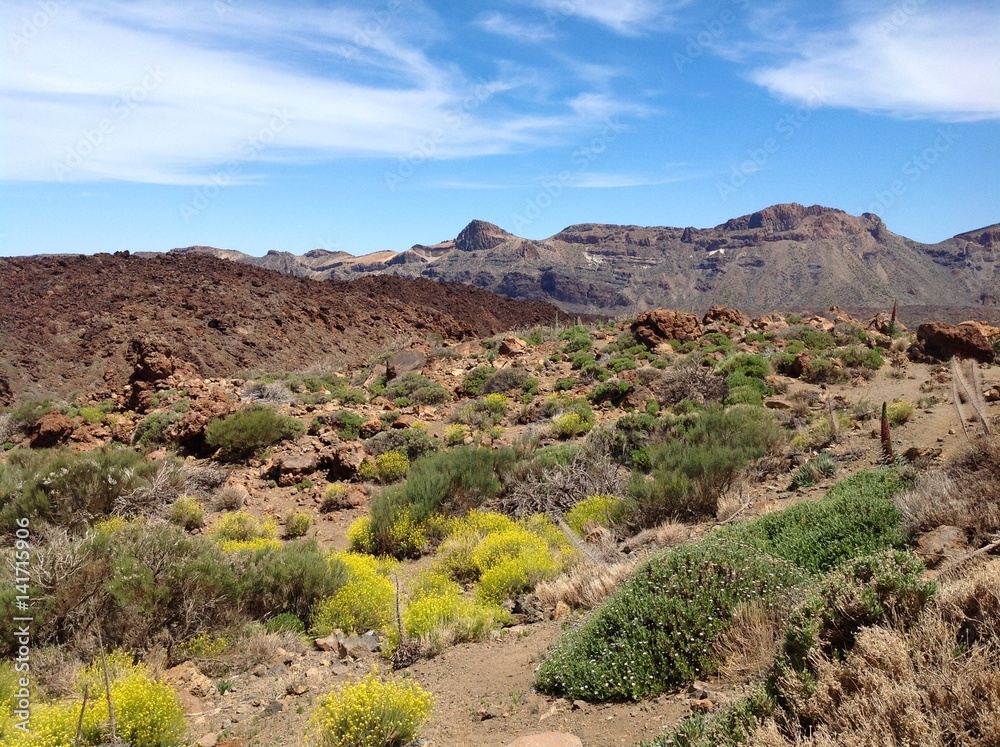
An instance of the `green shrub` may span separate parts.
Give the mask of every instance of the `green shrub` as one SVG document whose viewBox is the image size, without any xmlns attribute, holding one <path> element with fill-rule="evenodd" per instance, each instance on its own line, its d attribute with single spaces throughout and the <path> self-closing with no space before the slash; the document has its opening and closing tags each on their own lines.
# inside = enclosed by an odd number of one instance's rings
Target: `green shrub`
<svg viewBox="0 0 1000 747">
<path fill-rule="evenodd" d="M 677 723 L 650 741 L 642 743 L 641 747 L 741 747 L 752 744 L 752 738 L 760 725 L 775 711 L 776 703 L 765 687 L 756 686 L 746 695 L 724 706 L 707 716 L 695 714 Z"/>
<path fill-rule="evenodd" d="M 152 449 L 164 442 L 166 431 L 170 425 L 180 419 L 180 415 L 172 411 L 152 413 L 139 422 L 133 434 L 132 443 L 142 449 Z"/>
<path fill-rule="evenodd" d="M 589 330 L 585 327 L 578 325 L 564 331 L 558 338 L 566 342 L 561 349 L 562 352 L 568 354 L 590 350 L 593 345 L 593 339 Z"/>
<path fill-rule="evenodd" d="M 264 406 L 250 406 L 238 412 L 222 418 L 217 418 L 211 421 L 205 431 L 205 438 L 208 445 L 219 449 L 227 455 L 233 457 L 248 456 L 261 449 L 285 439 L 294 438 L 306 432 L 303 424 L 295 418 L 282 416 L 271 408 Z"/>
<path fill-rule="evenodd" d="M 386 386 L 383 395 L 391 400 L 405 399 L 414 404 L 429 405 L 439 404 L 451 399 L 451 393 L 441 385 L 416 372 L 410 372 L 389 382 Z"/>
<path fill-rule="evenodd" d="M 276 615 L 291 614 L 308 621 L 310 612 L 319 600 L 333 596 L 349 580 L 346 566 L 338 560 L 327 558 L 314 539 L 284 543 L 280 547 L 238 554 L 232 561 L 236 576 L 233 583 L 239 608 L 253 619 L 266 620 Z"/>
<path fill-rule="evenodd" d="M 387 452 L 394 451 L 401 453 L 412 462 L 425 455 L 435 452 L 438 448 L 438 443 L 422 428 L 410 427 L 408 428 L 387 430 L 377 434 L 364 442 L 367 451 L 377 457 Z"/>
<path fill-rule="evenodd" d="M 395 681 L 381 682 L 373 672 L 360 681 L 342 686 L 319 699 L 311 720 L 319 747 L 401 747 L 412 742 L 416 737 L 418 730 L 431 714 L 433 701 L 431 695 L 414 682 Z"/>
<path fill-rule="evenodd" d="M 634 505 L 637 520 L 643 525 L 652 525 L 669 518 L 715 515 L 719 497 L 751 461 L 778 450 L 787 437 L 771 414 L 762 408 L 740 406 L 726 409 L 718 405 L 711 405 L 697 414 L 680 420 L 673 428 L 670 440 L 645 448 L 651 465 L 650 477 L 635 472 L 629 487 L 629 496 Z"/>
<path fill-rule="evenodd" d="M 791 615 L 777 667 L 779 671 L 786 666 L 800 673 L 810 669 L 810 655 L 817 651 L 827 658 L 842 658 L 853 646 L 857 633 L 861 628 L 886 623 L 905 625 L 913 621 L 933 595 L 935 587 L 933 583 L 922 580 L 923 562 L 911 552 L 890 551 L 884 553 L 860 556 L 850 560 L 826 577 L 823 581 Z"/>
<path fill-rule="evenodd" d="M 466 428 L 460 424 L 453 424 L 446 427 L 445 432 L 445 443 L 449 446 L 458 446 L 464 444 L 467 433 Z"/>
<path fill-rule="evenodd" d="M 291 633 L 301 635 L 306 634 L 306 627 L 302 619 L 293 613 L 285 612 L 269 618 L 265 621 L 265 630 L 269 633 Z"/>
<path fill-rule="evenodd" d="M 492 366 L 484 365 L 473 368 L 464 375 L 461 385 L 461 390 L 465 395 L 475 397 L 481 394 L 483 385 L 493 376 L 496 371 Z"/>
<path fill-rule="evenodd" d="M 833 476 L 837 469 L 837 464 L 834 458 L 824 452 L 800 466 L 793 476 L 791 483 L 791 489 L 813 486 L 820 478 Z"/>
<path fill-rule="evenodd" d="M 566 524 L 582 537 L 585 533 L 585 525 L 589 522 L 594 522 L 606 527 L 611 527 L 626 519 L 628 512 L 628 506 L 624 500 L 608 493 L 591 496 L 576 504 L 565 516 Z"/>
<path fill-rule="evenodd" d="M 887 416 L 892 427 L 897 427 L 907 422 L 912 418 L 916 411 L 915 406 L 910 402 L 903 400 L 898 400 L 890 403 L 887 407 Z"/>
<path fill-rule="evenodd" d="M 322 422 L 335 428 L 342 439 L 347 440 L 355 440 L 361 438 L 361 427 L 365 422 L 364 418 L 349 410 L 339 410 L 327 416 L 320 416 Z"/>
<path fill-rule="evenodd" d="M 857 473 L 833 485 L 820 502 L 799 504 L 765 516 L 744 525 L 727 528 L 719 533 L 722 537 L 748 545 L 791 562 L 813 573 L 823 573 L 856 556 L 882 552 L 887 549 L 905 547 L 905 539 L 900 527 L 901 515 L 890 497 L 906 486 L 897 469 L 884 468 Z"/>
<path fill-rule="evenodd" d="M 132 449 L 103 447 L 86 453 L 76 453 L 67 449 L 23 450 L 10 450 L 6 463 L 0 465 L 0 529 L 11 529 L 17 517 L 38 518 L 62 525 L 79 526 L 116 511 L 127 514 L 141 507 L 143 491 L 149 487 L 149 478 L 161 467 Z"/>
<path fill-rule="evenodd" d="M 413 463 L 405 484 L 385 490 L 374 497 L 371 504 L 370 551 L 397 556 L 413 555 L 421 550 L 424 537 L 419 528 L 435 513 L 457 514 L 482 504 L 485 500 L 499 495 L 504 487 L 499 476 L 515 462 L 515 454 L 510 449 L 494 450 L 472 446 L 462 446 L 426 456 Z M 406 546 L 401 546 L 400 539 L 406 539 Z"/>
<path fill-rule="evenodd" d="M 872 348 L 862 345 L 851 345 L 833 350 L 829 355 L 839 358 L 847 368 L 860 368 L 873 371 L 883 367 L 884 361 L 881 352 L 878 348 Z"/>
<path fill-rule="evenodd" d="M 767 599 L 803 581 L 805 573 L 784 562 L 728 544 L 705 541 L 696 546 L 684 546 L 650 560 L 581 626 L 564 635 L 550 650 L 536 675 L 536 686 L 544 693 L 593 701 L 638 700 L 713 673 L 715 666 L 711 642 L 727 627 L 735 606 L 757 598 Z"/>
<path fill-rule="evenodd" d="M 510 615 L 494 604 L 486 604 L 463 596 L 461 586 L 433 570 L 418 577 L 402 617 L 403 631 L 408 638 L 419 641 L 432 652 L 436 652 L 451 644 L 467 641 L 481 640 L 494 629 L 512 620 Z"/>
<path fill-rule="evenodd" d="M 497 370 L 484 382 L 480 390 L 479 394 L 508 393 L 515 390 L 530 392 L 537 390 L 537 381 L 526 372 L 520 369 L 507 367 Z"/>
<path fill-rule="evenodd" d="M 573 389 L 578 383 L 578 379 L 571 377 L 567 377 L 565 378 L 561 378 L 556 381 L 554 385 L 554 389 L 556 392 L 569 391 Z"/>
<path fill-rule="evenodd" d="M 55 401 L 49 397 L 44 399 L 32 400 L 24 402 L 9 411 L 8 413 L 11 423 L 16 427 L 22 429 L 31 428 L 45 415 L 51 412 L 57 408 Z"/>
<path fill-rule="evenodd" d="M 312 525 L 312 518 L 310 514 L 306 512 L 291 512 L 285 516 L 285 536 L 289 538 L 296 538 L 304 536 L 308 531 Z"/>
<path fill-rule="evenodd" d="M 204 525 L 205 510 L 197 499 L 191 496 L 181 496 L 173 503 L 167 515 L 170 521 L 188 531 L 200 528 Z"/>
<path fill-rule="evenodd" d="M 574 412 L 570 412 L 558 416 L 553 420 L 552 427 L 552 434 L 556 437 L 562 439 L 570 438 L 583 435 L 589 431 L 592 425 L 588 422 L 578 413 Z"/>
<path fill-rule="evenodd" d="M 346 500 L 348 488 L 344 483 L 331 483 L 324 492 L 323 498 L 320 505 L 320 512 L 327 513 L 340 508 L 349 507 Z"/>
<path fill-rule="evenodd" d="M 596 387 L 590 395 L 590 400 L 595 404 L 600 404 L 607 401 L 618 406 L 631 390 L 631 385 L 627 382 L 617 379 L 609 379 Z"/>
</svg>

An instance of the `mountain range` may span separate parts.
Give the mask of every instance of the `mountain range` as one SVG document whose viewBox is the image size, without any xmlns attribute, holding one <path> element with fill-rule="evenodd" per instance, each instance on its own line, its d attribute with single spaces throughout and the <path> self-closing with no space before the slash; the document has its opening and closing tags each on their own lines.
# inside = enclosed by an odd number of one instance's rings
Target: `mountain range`
<svg viewBox="0 0 1000 747">
<path fill-rule="evenodd" d="M 467 283 L 514 299 L 552 302 L 571 313 L 627 314 L 654 307 L 705 308 L 716 303 L 755 311 L 807 307 L 885 307 L 897 299 L 901 306 L 996 306 L 1000 301 L 1000 223 L 964 233 L 935 244 L 925 244 L 891 232 L 877 215 L 868 212 L 856 217 L 838 209 L 790 203 L 775 205 L 710 228 L 649 227 L 589 223 L 570 226 L 547 240 L 520 238 L 491 223 L 474 219 L 454 239 L 431 245 L 417 244 L 403 252 L 382 251 L 361 256 L 317 249 L 301 256 L 274 250 L 259 258 L 236 251 L 197 246 L 171 250 L 176 254 L 205 254 L 307 278 L 347 280 L 366 275 L 385 274 Z"/>
</svg>

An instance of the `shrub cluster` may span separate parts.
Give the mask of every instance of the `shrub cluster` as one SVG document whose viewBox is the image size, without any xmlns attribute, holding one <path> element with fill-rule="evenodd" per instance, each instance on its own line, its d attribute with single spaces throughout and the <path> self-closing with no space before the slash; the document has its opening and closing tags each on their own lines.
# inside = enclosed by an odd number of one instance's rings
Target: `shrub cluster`
<svg viewBox="0 0 1000 747">
<path fill-rule="evenodd" d="M 312 613 L 312 631 L 319 636 L 329 635 L 336 628 L 349 633 L 388 629 L 394 613 L 395 587 L 388 576 L 393 567 L 391 563 L 379 560 L 369 555 L 347 552 L 337 552 L 330 555 L 330 561 L 334 568 L 341 567 L 346 570 L 346 580 L 335 593 L 318 601 Z"/>
<path fill-rule="evenodd" d="M 306 432 L 303 424 L 295 418 L 283 416 L 271 408 L 263 405 L 251 405 L 233 414 L 212 420 L 205 431 L 205 438 L 208 445 L 219 449 L 226 455 L 234 458 L 248 456 L 261 449 L 285 439 L 294 438 Z"/>
<path fill-rule="evenodd" d="M 777 450 L 785 441 L 786 435 L 770 413 L 762 408 L 743 406 L 727 408 L 712 404 L 705 410 L 676 422 L 671 430 L 671 439 L 646 447 L 650 468 L 650 475 L 635 472 L 629 487 L 629 496 L 634 505 L 636 522 L 649 527 L 668 518 L 715 516 L 719 497 L 752 461 Z"/>
<path fill-rule="evenodd" d="M 383 392 L 384 396 L 391 400 L 400 407 L 412 404 L 431 405 L 443 403 L 451 398 L 450 392 L 439 384 L 416 372 L 410 372 L 388 383 Z"/>
</svg>

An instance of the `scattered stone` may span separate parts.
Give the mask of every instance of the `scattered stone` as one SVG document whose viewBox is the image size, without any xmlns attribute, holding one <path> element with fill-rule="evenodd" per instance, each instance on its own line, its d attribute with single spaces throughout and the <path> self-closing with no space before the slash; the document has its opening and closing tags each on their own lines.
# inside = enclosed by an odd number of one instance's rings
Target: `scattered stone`
<svg viewBox="0 0 1000 747">
<path fill-rule="evenodd" d="M 553 615 L 553 619 L 557 620 L 562 619 L 570 615 L 571 609 L 565 601 L 559 600 L 556 605 Z"/>
<path fill-rule="evenodd" d="M 215 695 L 218 691 L 211 679 L 204 675 L 192 661 L 187 661 L 165 671 L 163 677 L 166 682 L 172 685 L 177 689 L 186 691 L 197 698 L 207 698 Z"/>
<path fill-rule="evenodd" d="M 714 702 L 707 698 L 697 700 L 690 701 L 691 710 L 696 713 L 704 714 L 713 710 L 715 706 Z"/>
<path fill-rule="evenodd" d="M 390 426 L 394 429 L 406 429 L 412 427 L 417 420 L 413 415 L 403 414 L 398 417 Z"/>
<path fill-rule="evenodd" d="M 380 643 L 378 637 L 372 634 L 367 633 L 362 635 L 353 635 L 343 638 L 340 642 L 341 649 L 346 655 L 354 659 L 360 659 L 371 653 L 379 651 L 380 647 Z"/>
<path fill-rule="evenodd" d="M 275 715 L 283 711 L 284 707 L 281 701 L 275 699 L 268 702 L 263 711 L 263 715 L 268 716 Z"/>
<path fill-rule="evenodd" d="M 310 687 L 306 684 L 301 682 L 294 682 L 288 684 L 286 687 L 286 694 L 296 696 L 302 695 L 309 691 Z"/>
<path fill-rule="evenodd" d="M 319 650 L 330 652 L 335 652 L 339 653 L 341 649 L 340 644 L 342 635 L 335 632 L 327 637 L 315 639 L 314 643 Z"/>
<path fill-rule="evenodd" d="M 214 732 L 205 735 L 198 739 L 197 744 L 201 747 L 216 747 L 218 740 L 218 735 Z"/>
<path fill-rule="evenodd" d="M 476 720 L 481 721 L 485 721 L 499 717 L 494 708 L 488 707 L 483 707 L 478 710 L 476 714 Z"/>
<path fill-rule="evenodd" d="M 581 700 L 574 700 L 572 704 L 572 710 L 577 711 L 584 710 L 587 705 L 587 703 Z"/>
</svg>

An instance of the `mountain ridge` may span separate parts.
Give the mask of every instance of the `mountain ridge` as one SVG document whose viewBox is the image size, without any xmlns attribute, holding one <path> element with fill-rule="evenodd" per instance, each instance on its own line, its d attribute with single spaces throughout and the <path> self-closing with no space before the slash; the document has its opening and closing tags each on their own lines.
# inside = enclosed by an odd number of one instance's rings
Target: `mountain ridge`
<svg viewBox="0 0 1000 747">
<path fill-rule="evenodd" d="M 302 255 L 271 251 L 262 258 L 208 247 L 189 247 L 171 252 L 202 253 L 308 278 L 345 280 L 369 274 L 387 274 L 467 283 L 514 299 L 552 302 L 571 313 L 633 313 L 658 306 L 703 307 L 718 303 L 740 308 L 791 308 L 803 306 L 885 306 L 896 300 L 903 305 L 996 306 L 1000 301 L 1000 223 L 970 230 L 935 244 L 924 244 L 893 232 L 873 212 L 855 216 L 836 208 L 783 202 L 706 228 L 583 223 L 572 225 L 544 240 L 523 239 L 488 221 L 472 220 L 455 238 L 430 245 L 416 244 L 404 252 L 381 251 L 359 256 L 317 249 Z"/>
</svg>

